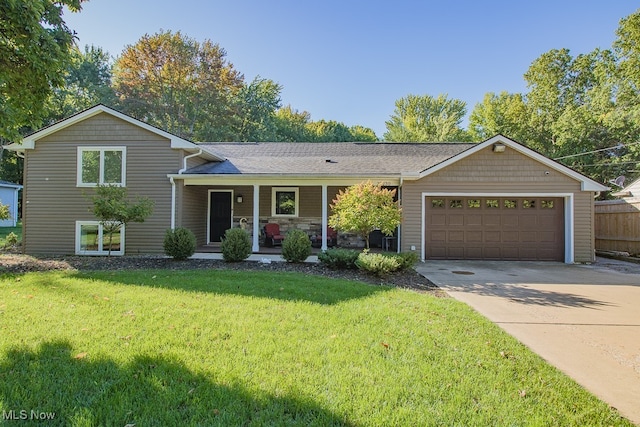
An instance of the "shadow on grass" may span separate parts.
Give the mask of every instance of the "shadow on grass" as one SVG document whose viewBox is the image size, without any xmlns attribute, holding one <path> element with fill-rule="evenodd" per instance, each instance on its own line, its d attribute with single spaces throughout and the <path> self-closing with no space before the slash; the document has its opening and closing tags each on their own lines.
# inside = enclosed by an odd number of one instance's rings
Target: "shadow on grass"
<svg viewBox="0 0 640 427">
<path fill-rule="evenodd" d="M 14 348 L 7 353 L 0 364 L 0 424 L 14 420 L 30 421 L 50 425 L 272 425 L 352 425 L 343 419 L 302 396 L 290 397 L 274 396 L 266 394 L 255 395 L 237 386 L 216 383 L 215 379 L 189 371 L 178 361 L 157 357 L 139 356 L 126 365 L 117 363 L 109 359 L 93 359 L 91 354 L 73 354 L 71 345 L 64 341 L 45 342 L 35 351 L 23 348 Z"/>
<path fill-rule="evenodd" d="M 336 304 L 345 301 L 364 298 L 389 291 L 392 287 L 376 286 L 357 282 L 289 272 L 234 271 L 230 270 L 140 270 L 123 272 L 115 271 L 74 272 L 72 278 L 102 280 L 123 284 L 192 292 L 198 292 L 275 299 L 287 301 L 303 301 L 326 305 Z"/>
</svg>

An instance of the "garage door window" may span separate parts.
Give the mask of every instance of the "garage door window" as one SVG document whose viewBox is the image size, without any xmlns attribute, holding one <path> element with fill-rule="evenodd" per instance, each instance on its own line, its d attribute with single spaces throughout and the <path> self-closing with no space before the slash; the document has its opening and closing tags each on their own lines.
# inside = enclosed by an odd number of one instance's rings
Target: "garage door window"
<svg viewBox="0 0 640 427">
<path fill-rule="evenodd" d="M 515 200 L 504 200 L 504 207 L 508 209 L 513 209 L 517 208 L 517 201 Z"/>
<path fill-rule="evenodd" d="M 462 208 L 463 206 L 462 200 L 450 200 L 450 205 L 449 203 L 450 208 Z"/>
<path fill-rule="evenodd" d="M 552 200 L 542 200 L 541 203 L 541 208 L 546 209 L 553 209 L 554 207 L 554 201 Z"/>
<path fill-rule="evenodd" d="M 468 198 L 467 203 L 468 208 L 480 208 L 480 200 L 476 199 L 469 199 Z"/>
<path fill-rule="evenodd" d="M 499 201 L 496 199 L 486 199 L 486 207 L 489 208 L 499 208 Z"/>
<path fill-rule="evenodd" d="M 525 199 L 523 201 L 523 208 L 526 209 L 535 209 L 535 200 L 531 200 Z"/>
<path fill-rule="evenodd" d="M 432 199 L 432 207 L 435 208 L 443 208 L 445 207 L 444 200 L 442 199 Z"/>
</svg>

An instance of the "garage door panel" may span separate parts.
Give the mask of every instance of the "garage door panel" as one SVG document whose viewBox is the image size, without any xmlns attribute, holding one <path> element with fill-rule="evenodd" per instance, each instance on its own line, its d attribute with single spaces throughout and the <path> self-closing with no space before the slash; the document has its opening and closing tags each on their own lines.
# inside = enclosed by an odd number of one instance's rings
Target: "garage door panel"
<svg viewBox="0 0 640 427">
<path fill-rule="evenodd" d="M 426 208 L 426 258 L 530 260 L 564 260 L 564 200 L 560 198 L 517 198 L 439 197 L 437 204 L 427 199 Z"/>
</svg>

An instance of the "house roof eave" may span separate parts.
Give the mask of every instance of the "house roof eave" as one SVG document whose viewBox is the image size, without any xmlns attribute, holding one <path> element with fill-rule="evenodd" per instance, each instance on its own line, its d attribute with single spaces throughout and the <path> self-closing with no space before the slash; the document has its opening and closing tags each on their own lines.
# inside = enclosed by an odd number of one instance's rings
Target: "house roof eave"
<svg viewBox="0 0 640 427">
<path fill-rule="evenodd" d="M 524 155 L 533 159 L 551 168 L 580 182 L 582 191 L 587 191 L 596 192 L 609 190 L 609 187 L 599 183 L 574 170 L 555 161 L 521 144 L 502 135 L 499 134 L 478 144 L 438 164 L 424 170 L 419 175 L 420 178 L 430 175 L 456 162 L 488 147 L 496 143 L 501 143 L 519 152 Z"/>
</svg>

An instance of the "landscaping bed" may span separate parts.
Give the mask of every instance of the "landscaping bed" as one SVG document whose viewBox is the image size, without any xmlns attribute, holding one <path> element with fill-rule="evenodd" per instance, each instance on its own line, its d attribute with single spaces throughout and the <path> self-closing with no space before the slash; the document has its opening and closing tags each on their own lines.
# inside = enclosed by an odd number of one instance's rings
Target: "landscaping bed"
<svg viewBox="0 0 640 427">
<path fill-rule="evenodd" d="M 102 257 L 71 256 L 57 257 L 36 257 L 20 254 L 5 253 L 0 255 L 0 273 L 23 273 L 35 271 L 66 270 L 76 270 L 81 271 L 106 270 L 162 269 L 175 270 L 203 269 L 285 272 L 294 272 L 311 275 L 351 280 L 355 280 L 377 285 L 388 285 L 397 287 L 431 292 L 441 296 L 445 295 L 439 288 L 414 270 L 410 269 L 380 277 L 357 270 L 332 270 L 319 263 L 297 263 L 277 262 L 265 263 L 250 261 L 231 263 L 219 260 L 203 259 L 188 259 L 184 261 L 176 261 L 170 258 L 155 256 L 136 256 Z"/>
</svg>

